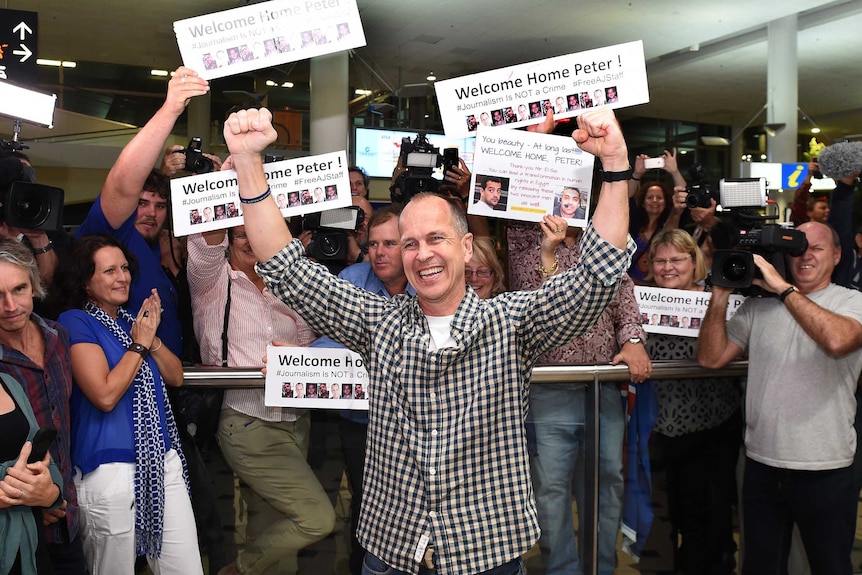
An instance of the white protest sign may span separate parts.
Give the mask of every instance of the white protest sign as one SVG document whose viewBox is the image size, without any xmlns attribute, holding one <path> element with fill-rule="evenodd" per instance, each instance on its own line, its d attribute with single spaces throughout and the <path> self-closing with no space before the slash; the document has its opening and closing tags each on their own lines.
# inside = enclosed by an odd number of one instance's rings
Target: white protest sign
<svg viewBox="0 0 862 575">
<path fill-rule="evenodd" d="M 548 109 L 553 109 L 556 119 L 571 117 L 598 106 L 605 105 L 615 108 L 630 106 L 649 102 L 649 95 L 642 41 L 637 41 L 533 62 L 436 82 L 435 89 L 446 135 L 450 137 L 464 137 L 476 131 L 479 126 L 504 126 L 510 128 L 543 122 Z"/>
<path fill-rule="evenodd" d="M 354 352 L 343 348 L 312 348 L 268 346 L 265 386 L 265 406 L 281 407 L 341 409 L 368 410 L 369 386 L 368 375 L 361 357 Z"/>
<path fill-rule="evenodd" d="M 635 296 L 641 315 L 644 330 L 650 333 L 659 333 L 693 337 L 697 337 L 711 297 L 711 292 L 668 289 L 644 286 L 635 286 Z M 728 303 L 726 319 L 730 319 L 735 313 L 746 297 L 732 293 Z"/>
<path fill-rule="evenodd" d="M 580 149 L 571 138 L 518 130 L 496 130 L 482 126 L 477 132 L 473 169 L 473 194 L 468 207 L 469 214 L 537 222 L 547 213 L 566 218 L 570 226 L 586 228 L 593 170 L 594 156 Z"/>
<path fill-rule="evenodd" d="M 197 71 L 202 78 L 209 80 L 354 48 L 365 46 L 366 42 L 355 0 L 274 0 L 174 22 L 174 29 L 184 65 Z"/>
<path fill-rule="evenodd" d="M 264 171 L 274 199 L 285 217 L 324 211 L 351 205 L 351 196 L 345 151 L 263 164 Z M 171 180 L 171 199 L 173 219 L 173 230 L 176 236 L 180 236 L 228 228 L 243 224 L 236 171 L 225 170 Z"/>
</svg>

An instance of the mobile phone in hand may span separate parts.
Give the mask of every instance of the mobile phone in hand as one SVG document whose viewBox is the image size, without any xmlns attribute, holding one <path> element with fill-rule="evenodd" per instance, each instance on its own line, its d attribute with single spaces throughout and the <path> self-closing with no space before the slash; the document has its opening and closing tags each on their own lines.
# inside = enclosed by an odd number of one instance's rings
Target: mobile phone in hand
<svg viewBox="0 0 862 575">
<path fill-rule="evenodd" d="M 44 428 L 40 428 L 36 433 L 32 441 L 32 449 L 27 461 L 28 465 L 43 460 L 51 444 L 55 439 L 57 435 L 57 430 L 52 427 L 48 427 Z"/>
</svg>

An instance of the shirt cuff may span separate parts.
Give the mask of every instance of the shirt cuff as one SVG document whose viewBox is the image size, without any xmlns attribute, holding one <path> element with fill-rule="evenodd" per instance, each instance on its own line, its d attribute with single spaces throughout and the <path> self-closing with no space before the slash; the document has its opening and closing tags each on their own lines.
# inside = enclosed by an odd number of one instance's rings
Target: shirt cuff
<svg viewBox="0 0 862 575">
<path fill-rule="evenodd" d="M 603 285 L 609 286 L 617 282 L 630 267 L 631 258 L 636 249 L 636 245 L 631 236 L 627 234 L 627 246 L 625 250 L 618 248 L 601 238 L 590 223 L 580 247 L 581 265 L 596 276 Z"/>
</svg>

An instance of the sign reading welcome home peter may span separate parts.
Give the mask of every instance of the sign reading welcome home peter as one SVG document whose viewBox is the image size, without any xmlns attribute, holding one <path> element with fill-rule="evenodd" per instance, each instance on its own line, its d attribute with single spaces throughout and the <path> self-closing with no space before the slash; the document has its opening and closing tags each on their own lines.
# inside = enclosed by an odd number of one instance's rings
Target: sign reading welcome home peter
<svg viewBox="0 0 862 575">
<path fill-rule="evenodd" d="M 573 117 L 592 108 L 604 105 L 616 108 L 649 102 L 649 95 L 642 41 L 636 41 L 583 52 L 436 82 L 435 89 L 446 135 L 450 137 L 463 137 L 473 134 L 480 125 L 512 127 L 541 123 L 549 109 L 553 109 L 555 118 Z"/>
<path fill-rule="evenodd" d="M 174 29 L 184 65 L 197 71 L 201 77 L 209 80 L 363 46 L 366 42 L 355 0 L 273 0 L 174 22 Z"/>
<path fill-rule="evenodd" d="M 263 164 L 263 168 L 274 200 L 285 217 L 324 211 L 351 205 L 351 196 L 345 151 Z M 176 236 L 180 236 L 228 228 L 243 224 L 236 171 L 226 170 L 171 180 L 171 197 L 173 220 L 173 230 Z"/>
<path fill-rule="evenodd" d="M 586 227 L 591 190 L 594 156 L 581 150 L 571 138 L 518 130 L 496 130 L 481 126 L 477 132 L 473 169 L 473 196 L 468 206 L 469 214 L 537 222 L 547 213 L 566 218 L 570 227 Z"/>
<path fill-rule="evenodd" d="M 309 348 L 268 346 L 265 386 L 265 405 L 280 407 L 368 410 L 369 380 L 363 359 L 354 352 L 341 348 Z"/>
<path fill-rule="evenodd" d="M 641 315 L 644 330 L 650 333 L 661 333 L 692 337 L 697 337 L 711 297 L 709 292 L 668 289 L 644 286 L 635 286 L 635 296 Z M 728 321 L 735 313 L 746 297 L 733 293 L 729 298 L 726 317 Z"/>
</svg>

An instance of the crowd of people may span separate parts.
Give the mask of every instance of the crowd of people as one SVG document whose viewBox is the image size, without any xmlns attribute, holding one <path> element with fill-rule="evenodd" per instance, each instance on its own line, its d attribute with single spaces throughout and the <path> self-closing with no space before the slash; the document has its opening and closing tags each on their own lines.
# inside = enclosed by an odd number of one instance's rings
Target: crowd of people
<svg viewBox="0 0 862 575">
<path fill-rule="evenodd" d="M 824 150 L 818 168 L 839 182 L 831 200 L 797 198 L 806 208 L 805 253 L 789 256 L 787 277 L 757 254 L 758 287 L 771 297 L 748 298 L 729 321 L 725 313 L 731 290 L 706 282 L 717 228 L 716 204 L 689 208 L 675 150 L 663 153 L 663 168 L 647 170 L 644 155 L 631 159 L 614 112 L 600 107 L 578 116 L 573 140 L 601 161 L 600 186 L 586 229 L 567 226 L 570 204 L 586 219 L 579 188 L 569 188 L 559 212 L 534 223 L 510 221 L 493 235 L 491 219 L 505 181 L 479 177 L 483 213 L 467 215 L 471 176 L 463 161 L 448 171 L 441 189 L 373 210 L 367 176 L 355 166 L 348 170 L 353 204 L 366 214 L 337 270 L 305 255 L 312 236 L 281 216 L 284 199 L 271 195 L 263 170 L 263 152 L 277 137 L 267 109 L 235 111 L 223 126 L 230 157 L 208 156 L 216 168 L 236 170 L 243 224 L 177 239 L 168 231 L 170 178 L 182 170 L 184 155 L 164 146 L 189 99 L 208 93 L 209 83 L 182 66 L 170 80 L 164 104 L 123 150 L 73 241 L 61 233 L 0 227 L 0 429 L 6 430 L 0 443 L 0 573 L 131 574 L 140 556 L 158 573 L 204 573 L 199 540 L 213 574 L 297 573 L 299 551 L 332 533 L 336 520 L 333 503 L 308 460 L 312 423 L 308 410 L 265 406 L 263 389 L 232 389 L 220 394 L 211 432 L 236 477 L 248 517 L 245 543 L 236 557 L 227 557 L 214 495 L 181 395 L 183 360 L 221 367 L 263 367 L 267 344 L 347 348 L 361 355 L 369 372 L 369 412 L 341 411 L 337 427 L 351 498 L 350 573 L 524 574 L 523 554 L 538 543 L 546 574 L 581 574 L 584 526 L 576 532 L 572 508 L 584 509 L 586 384 L 530 385 L 534 365 L 626 365 L 631 383 L 653 385 L 657 410 L 654 447 L 666 473 L 670 521 L 679 541 L 675 568 L 681 573 L 732 574 L 737 566 L 733 513 L 742 517 L 743 574 L 784 574 L 792 545 L 804 551 L 813 573 L 849 574 L 862 465 L 856 456 L 856 382 L 862 370 L 862 295 L 849 288 L 860 267 L 852 231 L 852 192 L 862 168 L 862 152 L 840 144 Z M 624 501 L 623 451 L 627 417 L 619 383 L 600 385 L 597 572 L 613 574 Z M 711 295 L 705 320 L 691 335 L 647 334 L 635 295 L 637 284 Z M 697 359 L 706 368 L 718 368 L 743 355 L 750 359 L 749 378 L 652 379 L 653 361 Z M 25 155 L 17 153 L 0 157 L 0 185 L 36 177 Z M 49 426 L 59 433 L 43 458 L 29 458 L 37 431 Z M 745 454 L 741 502 L 737 501 L 735 472 L 740 449 Z M 554 128 L 552 105 L 538 131 Z"/>
</svg>

